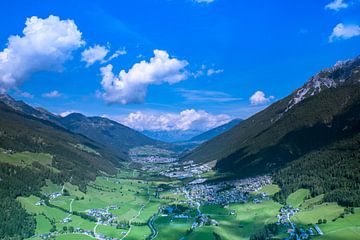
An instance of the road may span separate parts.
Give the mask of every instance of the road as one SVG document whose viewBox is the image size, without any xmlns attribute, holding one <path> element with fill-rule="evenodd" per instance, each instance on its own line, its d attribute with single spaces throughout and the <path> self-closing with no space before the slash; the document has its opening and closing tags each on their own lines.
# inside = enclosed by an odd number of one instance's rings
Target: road
<svg viewBox="0 0 360 240">
<path fill-rule="evenodd" d="M 69 212 L 72 213 L 73 212 L 72 207 L 72 205 L 74 201 L 74 199 L 71 199 L 70 205 L 69 208 Z"/>
<path fill-rule="evenodd" d="M 122 240 L 130 233 L 132 229 L 132 225 L 131 225 L 134 220 L 139 217 L 141 213 L 145 207 L 150 201 L 150 199 L 151 195 L 150 197 L 149 185 L 148 188 L 147 193 L 149 197 L 147 202 L 146 203 L 142 205 L 137 214 L 133 218 L 129 220 L 129 228 L 126 234 L 121 238 L 119 239 Z"/>
</svg>

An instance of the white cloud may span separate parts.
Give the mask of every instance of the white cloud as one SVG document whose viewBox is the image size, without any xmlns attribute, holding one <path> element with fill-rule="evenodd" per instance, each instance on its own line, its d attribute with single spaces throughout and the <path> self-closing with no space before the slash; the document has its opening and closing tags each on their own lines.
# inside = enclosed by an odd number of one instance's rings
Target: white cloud
<svg viewBox="0 0 360 240">
<path fill-rule="evenodd" d="M 329 38 L 329 42 L 333 42 L 335 40 L 345 39 L 349 39 L 353 37 L 360 36 L 360 26 L 356 25 L 345 25 L 341 23 L 338 23 L 334 28 L 332 33 Z"/>
<path fill-rule="evenodd" d="M 198 130 L 205 131 L 209 129 L 213 128 L 226 123 L 230 121 L 231 117 L 225 114 L 215 115 L 206 112 L 202 110 L 187 109 L 177 113 L 151 113 L 137 112 L 131 113 L 125 117 L 111 117 L 114 119 L 125 125 L 140 131 L 147 130 L 157 131 L 190 130 Z"/>
<path fill-rule="evenodd" d="M 269 102 L 276 97 L 272 96 L 266 97 L 264 92 L 260 91 L 256 91 L 249 99 L 251 104 L 254 105 L 258 105 L 265 104 Z"/>
<path fill-rule="evenodd" d="M 26 98 L 33 99 L 31 98 L 35 98 L 33 97 L 35 96 L 30 93 L 22 91 L 18 89 L 16 89 L 16 95 Z"/>
<path fill-rule="evenodd" d="M 23 36 L 14 35 L 8 38 L 7 48 L 0 52 L 0 91 L 5 91 L 20 84 L 32 74 L 41 71 L 61 71 L 63 63 L 67 60 L 71 58 L 71 52 L 83 45 L 82 34 L 78 29 L 73 20 L 61 20 L 56 16 L 50 15 L 47 19 L 42 19 L 35 16 L 27 19 L 23 31 Z"/>
<path fill-rule="evenodd" d="M 110 61 L 120 56 L 127 54 L 127 52 L 125 48 L 124 49 L 115 51 L 111 56 L 106 59 L 105 59 L 108 54 L 110 51 L 109 47 L 107 47 L 100 45 L 95 45 L 94 47 L 90 47 L 82 52 L 82 61 L 86 62 L 86 66 L 88 67 L 92 65 L 96 62 L 105 63 Z"/>
<path fill-rule="evenodd" d="M 109 52 L 109 51 L 105 46 L 97 45 L 93 46 L 95 47 L 90 47 L 82 52 L 81 54 L 82 56 L 82 61 L 86 62 L 86 66 L 88 67 L 94 64 L 96 61 L 103 62 L 106 56 Z"/>
<path fill-rule="evenodd" d="M 109 57 L 106 61 L 107 62 L 112 60 L 120 56 L 124 55 L 128 54 L 127 53 L 126 49 L 121 49 L 123 50 L 118 50 Z"/>
<path fill-rule="evenodd" d="M 326 5 L 325 8 L 326 9 L 337 11 L 342 10 L 340 9 L 344 9 L 348 7 L 348 4 L 346 3 L 342 0 L 334 0 L 334 1 Z"/>
<path fill-rule="evenodd" d="M 74 110 L 69 110 L 64 112 L 63 112 L 59 114 L 61 117 L 65 117 L 73 113 L 74 113 L 78 112 Z"/>
<path fill-rule="evenodd" d="M 182 95 L 186 100 L 193 102 L 197 101 L 198 102 L 227 102 L 238 101 L 242 99 L 240 98 L 236 98 L 227 93 L 218 91 L 197 90 L 192 90 L 180 88 L 176 89 L 176 91 Z"/>
<path fill-rule="evenodd" d="M 50 98 L 56 98 L 61 96 L 62 94 L 56 90 L 53 91 L 45 93 L 42 94 L 43 97 Z"/>
<path fill-rule="evenodd" d="M 207 70 L 207 75 L 210 76 L 215 74 L 219 74 L 223 72 L 225 70 L 221 69 L 213 69 L 211 68 Z"/>
<path fill-rule="evenodd" d="M 147 92 L 147 88 L 149 85 L 166 83 L 173 84 L 187 79 L 188 74 L 185 68 L 188 64 L 188 62 L 184 60 L 179 60 L 175 58 L 170 58 L 168 53 L 166 51 L 158 50 L 154 50 L 154 57 L 151 58 L 149 62 L 143 61 L 135 64 L 126 72 L 125 70 L 121 70 L 117 77 L 113 72 L 113 66 L 110 64 L 101 68 L 102 79 L 101 84 L 104 91 L 97 94 L 101 97 L 108 103 L 118 103 L 122 104 L 135 103 L 140 103 L 144 102 Z"/>
<path fill-rule="evenodd" d="M 200 69 L 197 71 L 193 73 L 192 74 L 193 77 L 196 78 L 200 77 L 205 75 L 210 76 L 224 72 L 224 70 L 222 69 L 207 68 L 207 66 L 203 64 L 202 64 Z"/>
<path fill-rule="evenodd" d="M 214 2 L 216 0 L 193 0 L 194 2 L 199 3 L 208 3 L 206 4 Z"/>
</svg>

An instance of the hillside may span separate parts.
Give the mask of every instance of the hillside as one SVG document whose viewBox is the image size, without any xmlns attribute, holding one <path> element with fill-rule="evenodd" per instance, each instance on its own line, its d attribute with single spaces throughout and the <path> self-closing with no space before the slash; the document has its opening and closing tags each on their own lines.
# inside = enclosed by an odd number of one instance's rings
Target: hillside
<svg viewBox="0 0 360 240">
<path fill-rule="evenodd" d="M 100 117 L 87 117 L 81 114 L 77 113 L 73 113 L 63 118 L 58 119 L 59 123 L 71 131 L 81 134 L 91 139 L 100 143 L 106 143 L 106 146 L 113 151 L 123 158 L 128 160 L 128 151 L 132 148 L 147 145 L 162 146 L 166 148 L 172 147 L 169 144 L 164 143 L 150 138 L 130 128 L 109 119 Z"/>
<path fill-rule="evenodd" d="M 96 175 L 99 171 L 114 173 L 114 167 L 119 165 L 119 162 L 123 160 L 107 149 L 104 145 L 95 142 L 81 135 L 75 134 L 51 122 L 33 117 L 16 111 L 10 108 L 6 105 L 0 102 L 0 148 L 15 152 L 23 152 L 25 151 L 51 154 L 53 157 L 51 166 L 59 170 L 67 178 L 72 177 L 74 181 L 80 183 L 89 179 L 94 179 Z"/>
<path fill-rule="evenodd" d="M 190 129 L 188 130 L 173 130 L 165 131 L 167 130 L 158 131 L 146 130 L 142 131 L 143 134 L 151 138 L 166 142 L 171 143 L 185 142 L 193 137 L 198 135 L 202 133 L 203 132 L 195 129 Z"/>
<path fill-rule="evenodd" d="M 235 119 L 223 125 L 222 125 L 197 135 L 185 141 L 176 142 L 173 144 L 176 144 L 181 150 L 185 152 L 190 151 L 198 146 L 203 143 L 225 132 L 229 130 L 238 124 L 243 120 L 239 119 Z"/>
<path fill-rule="evenodd" d="M 9 107 L 21 113 L 52 122 L 57 125 L 67 129 L 75 133 L 81 134 L 94 141 L 106 145 L 106 148 L 116 153 L 121 159 L 128 159 L 128 152 L 130 148 L 147 145 L 154 145 L 168 148 L 173 147 L 169 144 L 154 140 L 134 130 L 119 123 L 103 117 L 88 117 L 78 113 L 73 113 L 64 117 L 56 115 L 42 108 L 35 108 L 27 104 L 22 101 L 18 101 L 5 94 L 0 94 L 0 101 L 4 103 Z"/>
<path fill-rule="evenodd" d="M 227 123 L 217 127 L 209 130 L 205 132 L 190 139 L 189 141 L 194 142 L 202 142 L 207 141 L 229 130 L 238 124 L 243 120 L 239 119 L 234 119 Z"/>
<path fill-rule="evenodd" d="M 351 180 L 344 180 L 345 176 L 357 177 L 358 171 L 351 167 L 356 159 L 348 157 L 358 152 L 357 135 L 360 131 L 360 57 L 355 59 L 338 63 L 333 67 L 322 71 L 313 77 L 303 86 L 287 97 L 273 104 L 269 107 L 241 123 L 229 131 L 205 143 L 183 158 L 201 162 L 217 160 L 217 168 L 222 171 L 236 172 L 241 177 L 271 172 L 282 168 L 292 161 L 309 158 L 314 162 L 314 157 L 308 157 L 316 151 L 328 152 L 331 148 L 334 152 L 334 146 L 341 143 L 351 146 L 349 155 L 344 159 L 346 170 L 333 173 L 347 183 Z M 308 164 L 313 166 L 317 163 L 306 160 L 301 165 L 290 167 L 291 171 L 308 176 L 304 166 Z M 282 180 L 283 191 L 289 193 L 297 187 L 294 180 L 291 188 L 288 181 Z M 313 180 L 310 186 L 316 186 Z M 341 186 L 332 186 L 332 190 Z M 324 184 L 319 188 L 327 188 Z"/>
<path fill-rule="evenodd" d="M 119 167 L 122 160 L 114 153 L 105 148 L 104 146 L 85 137 L 71 132 L 51 122 L 34 117 L 15 110 L 0 101 L 0 224 L 0 238 L 7 236 L 13 236 L 9 239 L 22 239 L 34 235 L 35 219 L 27 213 L 15 199 L 20 196 L 28 196 L 32 194 L 39 195 L 40 189 L 45 183 L 45 179 L 51 179 L 53 183 L 61 184 L 67 180 L 79 186 L 82 191 L 86 191 L 86 184 L 90 181 L 95 179 L 100 172 L 111 174 L 116 174 L 116 167 Z"/>
</svg>

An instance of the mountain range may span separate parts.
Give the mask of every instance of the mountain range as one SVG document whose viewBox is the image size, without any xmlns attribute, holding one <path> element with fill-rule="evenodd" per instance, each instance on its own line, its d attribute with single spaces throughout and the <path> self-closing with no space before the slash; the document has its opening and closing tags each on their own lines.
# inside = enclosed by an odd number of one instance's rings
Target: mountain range
<svg viewBox="0 0 360 240">
<path fill-rule="evenodd" d="M 160 146 L 164 148 L 171 148 L 171 145 L 160 141 L 149 138 L 141 133 L 112 120 L 102 117 L 88 117 L 79 113 L 73 113 L 63 117 L 54 114 L 42 108 L 35 108 L 21 101 L 17 101 L 8 95 L 4 94 L 0 96 L 0 100 L 5 104 L 14 110 L 33 117 L 51 122 L 72 132 L 80 134 L 90 139 L 99 143 L 106 143 L 106 148 L 113 152 L 121 158 L 125 160 L 129 160 L 128 153 L 129 149 L 140 146 L 147 145 Z"/>
<path fill-rule="evenodd" d="M 279 174 L 278 181 L 284 192 L 289 193 L 297 188 L 306 186 L 311 189 L 313 194 L 326 192 L 328 197 L 339 201 L 334 195 L 340 196 L 339 192 L 344 191 L 346 185 L 354 185 L 351 201 L 360 201 L 359 197 L 353 197 L 360 189 L 349 179 L 359 177 L 359 158 L 354 157 L 359 155 L 360 113 L 360 56 L 355 59 L 339 62 L 332 67 L 321 71 L 310 79 L 301 87 L 288 96 L 273 104 L 264 110 L 243 121 L 230 130 L 201 145 L 188 154 L 184 156 L 183 160 L 192 160 L 196 162 L 218 161 L 216 167 L 219 171 L 235 173 L 240 177 L 269 173 Z M 338 186 L 322 180 L 320 176 L 330 170 L 334 181 L 344 181 Z M 340 161 L 343 169 L 337 169 L 337 167 Z M 306 181 L 298 176 L 306 176 Z M 325 157 L 329 161 L 322 161 Z"/>
</svg>

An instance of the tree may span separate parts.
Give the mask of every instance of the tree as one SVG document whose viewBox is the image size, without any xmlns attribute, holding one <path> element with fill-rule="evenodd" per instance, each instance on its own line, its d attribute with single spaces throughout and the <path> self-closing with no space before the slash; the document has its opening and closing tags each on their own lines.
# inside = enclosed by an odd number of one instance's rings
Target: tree
<svg viewBox="0 0 360 240">
<path fill-rule="evenodd" d="M 322 219 L 318 219 L 318 224 L 322 224 L 323 222 L 323 220 Z"/>
</svg>

